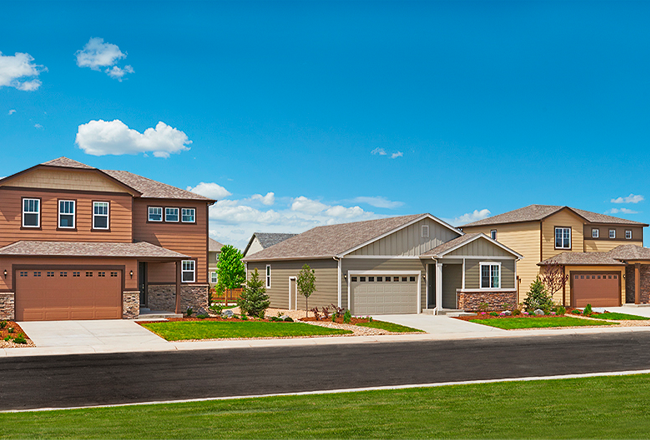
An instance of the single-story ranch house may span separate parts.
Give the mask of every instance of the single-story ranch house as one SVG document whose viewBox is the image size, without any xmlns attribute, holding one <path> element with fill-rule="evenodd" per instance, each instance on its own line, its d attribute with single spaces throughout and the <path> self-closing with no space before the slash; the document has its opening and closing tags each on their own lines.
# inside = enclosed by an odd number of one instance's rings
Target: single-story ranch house
<svg viewBox="0 0 650 440">
<path fill-rule="evenodd" d="M 448 309 L 476 310 L 481 303 L 489 303 L 491 308 L 502 308 L 504 303 L 516 304 L 516 265 L 521 255 L 482 233 L 467 234 L 429 214 L 419 214 L 375 220 L 317 227 L 248 256 L 244 258 L 249 279 L 253 270 L 257 269 L 271 299 L 271 307 L 294 309 L 305 309 L 305 298 L 297 294 L 296 281 L 299 272 L 305 263 L 316 271 L 316 291 L 309 299 L 309 307 L 322 307 L 332 304 L 350 309 L 354 315 L 419 313 L 428 309 L 438 312 Z"/>
</svg>

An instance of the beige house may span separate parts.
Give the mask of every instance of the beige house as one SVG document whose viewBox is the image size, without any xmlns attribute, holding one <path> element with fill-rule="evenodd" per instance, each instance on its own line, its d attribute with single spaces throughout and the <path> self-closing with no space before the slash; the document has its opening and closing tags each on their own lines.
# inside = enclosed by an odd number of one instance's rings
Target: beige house
<svg viewBox="0 0 650 440">
<path fill-rule="evenodd" d="M 221 249 L 224 245 L 217 241 L 211 238 L 208 238 L 208 257 L 209 279 L 210 288 L 213 288 L 217 283 L 217 265 L 219 256 L 221 252 Z"/>
<path fill-rule="evenodd" d="M 643 229 L 647 224 L 564 206 L 532 205 L 465 225 L 461 229 L 468 233 L 483 233 L 522 254 L 525 258 L 518 265 L 517 281 L 518 301 L 522 302 L 531 285 L 544 266 L 554 262 L 561 264 L 570 276 L 570 280 L 564 290 L 556 293 L 555 302 L 569 306 L 581 307 L 589 303 L 595 306 L 615 306 L 628 302 L 635 302 L 634 286 L 624 281 L 633 277 L 634 267 L 630 267 L 625 257 L 639 254 L 628 246 L 633 245 L 645 256 L 643 248 Z M 631 270 L 632 276 L 625 276 Z M 636 302 L 643 301 L 638 297 Z"/>
<path fill-rule="evenodd" d="M 293 233 L 271 233 L 255 232 L 251 237 L 243 253 L 244 257 L 248 256 L 272 246 L 297 235 Z"/>
<path fill-rule="evenodd" d="M 316 291 L 309 299 L 309 307 L 333 305 L 350 309 L 354 315 L 369 315 L 419 313 L 425 310 L 440 312 L 459 309 L 475 310 L 480 303 L 487 302 L 494 308 L 502 308 L 504 303 L 513 304 L 516 299 L 516 286 L 517 260 L 522 256 L 483 234 L 466 234 L 429 214 L 414 215 L 359 222 L 317 227 L 245 257 L 247 276 L 257 269 L 271 299 L 271 307 L 294 309 L 305 309 L 305 298 L 297 294 L 296 281 L 299 272 L 304 264 L 308 264 L 316 273 Z"/>
</svg>

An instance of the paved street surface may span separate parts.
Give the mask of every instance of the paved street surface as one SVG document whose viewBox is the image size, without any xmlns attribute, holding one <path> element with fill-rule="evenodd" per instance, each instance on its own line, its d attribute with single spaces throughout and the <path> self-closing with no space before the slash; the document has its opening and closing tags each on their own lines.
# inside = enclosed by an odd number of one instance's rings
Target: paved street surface
<svg viewBox="0 0 650 440">
<path fill-rule="evenodd" d="M 251 395 L 456 381 L 493 379 L 648 369 L 650 365 L 650 338 L 647 332 L 548 336 L 494 339 L 281 347 L 158 352 L 0 358 L 1 409 L 64 407 L 229 396 Z"/>
</svg>

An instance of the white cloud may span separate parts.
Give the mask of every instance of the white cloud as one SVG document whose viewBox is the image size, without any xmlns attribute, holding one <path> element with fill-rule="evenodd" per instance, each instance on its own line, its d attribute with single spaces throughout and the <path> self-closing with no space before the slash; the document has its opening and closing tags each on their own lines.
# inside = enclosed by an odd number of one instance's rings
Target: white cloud
<svg viewBox="0 0 650 440">
<path fill-rule="evenodd" d="M 394 159 L 399 157 L 403 157 L 403 153 L 398 151 L 399 152 L 394 153 L 391 155 L 391 159 Z"/>
<path fill-rule="evenodd" d="M 259 201 L 263 204 L 269 206 L 273 205 L 275 202 L 275 194 L 272 192 L 268 192 L 264 197 L 260 194 L 256 194 L 252 196 L 251 195 L 251 200 L 255 200 Z"/>
<path fill-rule="evenodd" d="M 379 154 L 380 155 L 387 155 L 387 154 L 383 148 L 375 148 L 375 149 L 371 151 L 371 154 L 375 155 Z"/>
<path fill-rule="evenodd" d="M 17 53 L 13 56 L 3 56 L 0 51 L 0 87 L 13 87 L 19 90 L 26 91 L 33 91 L 39 88 L 42 83 L 37 79 L 26 79 L 37 76 L 43 71 L 48 70 L 44 67 L 33 63 L 34 58 L 30 55 L 26 53 Z"/>
<path fill-rule="evenodd" d="M 80 125 L 76 137 L 76 143 L 86 153 L 95 156 L 133 154 L 152 152 L 155 157 L 168 158 L 170 154 L 190 150 L 187 146 L 192 143 L 184 132 L 171 127 L 160 121 L 155 128 L 147 128 L 143 134 L 130 128 L 120 120 L 107 121 L 99 120 L 93 120 L 86 124 Z"/>
<path fill-rule="evenodd" d="M 611 214 L 623 213 L 626 214 L 636 214 L 639 212 L 626 208 L 613 208 L 608 211 L 606 211 L 606 213 Z"/>
<path fill-rule="evenodd" d="M 467 213 L 453 219 L 442 219 L 450 224 L 456 226 L 460 226 L 472 222 L 476 221 L 481 220 L 490 216 L 491 212 L 487 209 L 480 210 L 474 210 L 473 212 Z"/>
<path fill-rule="evenodd" d="M 391 201 L 382 196 L 374 197 L 365 197 L 356 197 L 352 202 L 359 203 L 364 203 L 370 205 L 374 207 L 383 208 L 388 208 L 390 209 L 399 207 L 403 205 L 403 202 L 395 201 Z"/>
<path fill-rule="evenodd" d="M 638 203 L 644 200 L 644 196 L 640 195 L 638 195 L 630 194 L 629 196 L 625 197 L 620 197 L 613 199 L 611 199 L 611 203 L 621 204 L 624 203 Z"/>
<path fill-rule="evenodd" d="M 16 110 L 15 109 L 11 109 L 10 111 L 9 109 L 8 115 L 13 115 L 11 114 L 16 113 Z"/>
<path fill-rule="evenodd" d="M 125 74 L 134 72 L 133 68 L 129 65 L 121 68 L 117 65 L 118 61 L 127 57 L 127 54 L 122 52 L 117 45 L 109 43 L 105 43 L 103 39 L 95 37 L 90 39 L 83 49 L 76 52 L 76 62 L 79 67 L 88 67 L 96 71 L 100 71 L 105 68 L 104 72 L 109 76 L 120 81 L 121 81 Z"/>
<path fill-rule="evenodd" d="M 316 214 L 326 210 L 328 206 L 318 201 L 309 199 L 303 196 L 295 198 L 291 206 L 291 210 L 296 211 L 312 214 Z"/>
<path fill-rule="evenodd" d="M 201 182 L 195 187 L 188 186 L 187 190 L 203 196 L 208 197 L 212 199 L 219 200 L 231 195 L 231 193 L 223 187 L 215 183 L 209 183 Z"/>
<path fill-rule="evenodd" d="M 37 123 L 37 124 L 34 125 L 34 127 L 38 129 L 42 129 L 43 127 L 42 125 Z"/>
</svg>

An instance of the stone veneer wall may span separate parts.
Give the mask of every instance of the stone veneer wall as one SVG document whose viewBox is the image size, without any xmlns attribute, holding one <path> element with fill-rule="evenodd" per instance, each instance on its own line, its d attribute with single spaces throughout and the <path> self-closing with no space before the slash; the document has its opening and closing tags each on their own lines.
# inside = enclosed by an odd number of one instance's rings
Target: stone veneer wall
<svg viewBox="0 0 650 440">
<path fill-rule="evenodd" d="M 139 317 L 140 301 L 140 291 L 125 291 L 122 296 L 123 300 L 123 319 L 133 319 Z"/>
<path fill-rule="evenodd" d="M 0 320 L 15 320 L 15 296 L 13 292 L 2 292 L 0 295 Z"/>
<path fill-rule="evenodd" d="M 511 308 L 517 305 L 517 295 L 516 291 L 505 291 L 473 292 L 462 292 L 458 291 L 458 307 L 463 310 L 468 311 L 479 311 L 479 306 L 483 303 L 487 303 L 489 311 L 500 311 L 504 310 L 503 304 L 505 303 L 509 304 Z"/>
<path fill-rule="evenodd" d="M 148 305 L 151 310 L 162 311 L 175 311 L 175 295 L 176 287 L 174 283 L 167 285 L 148 285 Z M 200 308 L 208 308 L 208 296 L 209 284 L 187 284 L 181 286 L 181 311 L 185 311 L 190 306 L 195 312 Z"/>
<path fill-rule="evenodd" d="M 640 304 L 650 304 L 650 265 L 645 264 L 641 264 L 639 268 L 640 278 Z M 635 269 L 633 264 L 631 264 L 626 267 L 626 276 L 625 280 L 626 292 L 626 303 L 635 304 Z"/>
</svg>

